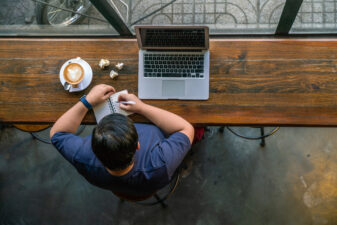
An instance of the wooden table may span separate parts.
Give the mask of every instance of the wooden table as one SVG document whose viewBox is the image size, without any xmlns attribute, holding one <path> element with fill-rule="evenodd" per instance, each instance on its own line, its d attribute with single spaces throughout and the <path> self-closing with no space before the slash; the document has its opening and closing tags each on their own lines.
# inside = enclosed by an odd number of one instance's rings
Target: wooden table
<svg viewBox="0 0 337 225">
<path fill-rule="evenodd" d="M 199 125 L 213 125 L 217 124 L 228 125 L 270 125 L 293 126 L 337 126 L 337 39 L 213 39 L 210 43 L 211 60 L 210 71 L 210 99 L 206 101 L 150 100 L 145 102 L 171 111 L 180 115 L 192 123 Z M 95 84 L 104 83 L 112 85 L 118 90 L 126 89 L 137 94 L 138 50 L 136 39 L 73 39 L 1 38 L 0 45 L 0 122 L 7 123 L 53 123 L 83 95 L 89 91 Z M 91 65 L 94 75 L 93 82 L 85 91 L 78 93 L 69 93 L 64 91 L 59 81 L 59 70 L 64 62 L 79 55 Z M 109 75 L 109 70 L 102 71 L 97 65 L 100 58 L 107 58 L 114 64 L 122 61 L 126 65 L 117 80 L 110 80 Z M 95 123 L 94 115 L 91 111 L 85 118 L 84 123 Z M 145 121 L 141 116 L 134 116 L 135 121 Z"/>
</svg>

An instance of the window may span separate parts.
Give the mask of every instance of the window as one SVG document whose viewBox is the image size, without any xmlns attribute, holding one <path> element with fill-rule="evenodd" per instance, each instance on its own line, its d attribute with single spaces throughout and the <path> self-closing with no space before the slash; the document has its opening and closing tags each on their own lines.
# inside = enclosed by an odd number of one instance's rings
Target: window
<svg viewBox="0 0 337 225">
<path fill-rule="evenodd" d="M 0 35 L 9 35 L 13 36 L 22 35 L 28 36 L 33 35 L 44 35 L 42 36 L 51 35 L 63 35 L 61 36 L 70 35 L 119 35 L 115 30 L 88 0 L 0 0 Z M 75 12 L 80 13 L 80 14 L 73 13 Z"/>
<path fill-rule="evenodd" d="M 134 26 L 143 24 L 162 25 L 207 25 L 210 29 L 210 33 L 214 35 L 246 35 L 250 34 L 263 35 L 271 35 L 275 34 L 282 35 L 310 33 L 336 33 L 337 13 L 337 0 L 0 0 L 0 35 L 5 36 L 60 36 L 130 36 L 134 35 Z"/>
<path fill-rule="evenodd" d="M 181 0 L 174 1 L 164 0 L 134 0 L 126 4 L 122 1 L 114 1 L 124 3 L 119 5 L 121 12 L 127 5 L 128 16 L 124 18 L 127 22 L 127 25 L 132 29 L 134 25 L 145 24 L 168 25 L 205 25 L 210 27 L 211 34 L 248 34 L 255 33 L 274 34 L 285 2 L 285 0 L 266 0 L 262 1 L 258 0 Z"/>
<path fill-rule="evenodd" d="M 291 33 L 337 33 L 336 25 L 337 19 L 336 15 L 337 11 L 337 4 L 335 0 L 304 0 L 294 23 L 291 30 Z"/>
</svg>

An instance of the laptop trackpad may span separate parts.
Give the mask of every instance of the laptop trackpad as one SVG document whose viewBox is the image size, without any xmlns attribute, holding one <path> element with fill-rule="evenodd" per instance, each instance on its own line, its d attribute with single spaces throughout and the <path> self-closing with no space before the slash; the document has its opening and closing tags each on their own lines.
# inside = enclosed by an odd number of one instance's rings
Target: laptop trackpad
<svg viewBox="0 0 337 225">
<path fill-rule="evenodd" d="M 176 98 L 185 96 L 185 81 L 173 80 L 165 80 L 163 81 L 162 82 L 162 95 L 165 97 L 174 97 Z"/>
</svg>

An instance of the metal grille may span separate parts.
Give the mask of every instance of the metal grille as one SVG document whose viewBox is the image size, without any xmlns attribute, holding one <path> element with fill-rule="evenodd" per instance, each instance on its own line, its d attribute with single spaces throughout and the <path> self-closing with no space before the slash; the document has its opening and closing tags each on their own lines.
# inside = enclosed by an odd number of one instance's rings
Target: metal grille
<svg viewBox="0 0 337 225">
<path fill-rule="evenodd" d="M 291 30 L 292 33 L 311 32 L 323 32 L 327 31 L 332 32 L 336 32 L 336 28 L 337 16 L 336 17 L 337 9 L 337 5 L 336 1 L 330 0 L 304 0 Z"/>
<path fill-rule="evenodd" d="M 178 0 L 152 16 L 141 21 L 137 24 L 172 24 L 176 25 L 183 24 L 199 24 L 210 26 L 213 32 L 221 31 L 223 29 L 230 29 L 243 31 L 245 29 L 256 31 L 264 30 L 273 33 L 275 30 L 279 20 L 285 1 L 286 0 L 243 0 L 239 1 L 231 0 L 225 0 L 221 1 L 217 0 Z M 169 2 L 171 0 L 137 0 L 129 2 L 129 11 L 130 9 L 128 24 L 132 24 L 132 22 L 158 9 Z"/>
</svg>

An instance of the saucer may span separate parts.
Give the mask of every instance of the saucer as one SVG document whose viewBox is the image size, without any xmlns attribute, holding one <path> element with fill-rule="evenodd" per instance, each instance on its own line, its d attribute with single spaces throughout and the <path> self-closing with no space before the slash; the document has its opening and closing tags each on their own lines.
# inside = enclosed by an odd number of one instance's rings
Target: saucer
<svg viewBox="0 0 337 225">
<path fill-rule="evenodd" d="M 83 68 L 85 72 L 83 80 L 77 85 L 79 86 L 75 88 L 71 86 L 71 87 L 69 90 L 69 92 L 78 92 L 83 90 L 87 88 L 90 84 L 92 80 L 93 74 L 92 70 L 89 64 L 85 61 L 79 57 L 73 59 L 71 59 L 64 63 L 61 68 L 60 71 L 59 76 L 62 86 L 64 86 L 65 80 L 62 74 L 66 66 L 71 63 L 76 63 L 80 64 Z"/>
</svg>

